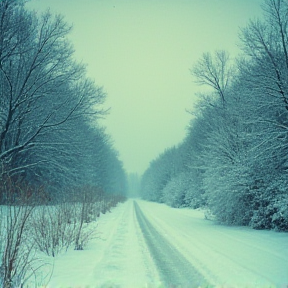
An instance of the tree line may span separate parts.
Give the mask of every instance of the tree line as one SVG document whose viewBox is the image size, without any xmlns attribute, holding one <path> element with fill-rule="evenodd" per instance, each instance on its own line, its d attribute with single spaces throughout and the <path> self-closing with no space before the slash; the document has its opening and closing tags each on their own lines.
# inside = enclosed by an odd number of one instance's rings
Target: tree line
<svg viewBox="0 0 288 288">
<path fill-rule="evenodd" d="M 71 245 L 76 250 L 82 250 L 91 239 L 97 237 L 95 224 L 98 217 L 108 211 L 118 203 L 125 201 L 126 187 L 126 174 L 109 137 L 98 121 L 108 113 L 103 107 L 106 96 L 102 89 L 86 76 L 85 65 L 74 60 L 74 48 L 67 38 L 71 28 L 61 15 L 54 15 L 48 11 L 40 15 L 25 8 L 25 0 L 1 0 L 0 5 L 0 286 L 5 288 L 20 287 L 38 287 L 46 286 L 53 271 L 53 262 L 43 255 L 54 257 L 58 254 L 66 251 Z"/>
<path fill-rule="evenodd" d="M 192 117 L 186 138 L 177 146 L 168 149 L 152 161 L 142 177 L 141 194 L 144 199 L 166 203 L 173 207 L 205 207 L 209 215 L 221 223 L 250 226 L 256 229 L 272 229 L 288 231 L 288 2 L 284 0 L 266 0 L 263 6 L 263 19 L 249 22 L 240 32 L 242 54 L 232 63 L 228 52 L 220 51 L 204 54 L 190 71 L 198 83 L 211 88 L 210 92 L 199 94 L 199 101 L 192 113 Z"/>
<path fill-rule="evenodd" d="M 49 195 L 49 199 L 57 200 L 68 187 L 87 185 L 94 186 L 107 192 L 124 194 L 126 187 L 126 178 L 124 170 L 110 139 L 104 128 L 100 127 L 98 120 L 107 114 L 103 106 L 106 96 L 102 89 L 86 76 L 85 65 L 75 61 L 73 47 L 66 37 L 72 29 L 61 15 L 54 15 L 48 11 L 39 16 L 34 12 L 25 9 L 25 1 L 3 0 L 0 5 L 0 179 L 2 184 L 9 178 L 15 182 L 19 182 L 34 186 L 44 186 Z M 0 203 L 5 200 L 0 193 Z"/>
</svg>

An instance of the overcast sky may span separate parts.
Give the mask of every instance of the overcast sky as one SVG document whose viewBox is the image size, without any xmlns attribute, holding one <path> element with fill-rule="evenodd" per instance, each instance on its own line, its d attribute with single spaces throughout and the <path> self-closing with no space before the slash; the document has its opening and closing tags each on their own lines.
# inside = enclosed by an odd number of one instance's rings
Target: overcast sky
<svg viewBox="0 0 288 288">
<path fill-rule="evenodd" d="M 243 27 L 250 19 L 261 15 L 260 4 L 265 0 L 76 0 L 32 0 L 28 5 L 34 9 L 41 11 L 50 7 L 51 11 L 65 15 L 67 22 L 73 24 L 73 30 L 70 36 L 76 50 L 75 57 L 87 64 L 88 76 L 94 79 L 99 86 L 103 86 L 107 96 L 106 107 L 111 107 L 110 115 L 103 122 L 114 142 L 115 149 L 119 151 L 119 156 L 122 161 L 127 172 L 143 173 L 153 159 L 167 148 L 180 143 L 185 136 L 187 127 L 192 116 L 185 111 L 193 109 L 196 98 L 195 93 L 200 89 L 194 82 L 189 70 L 201 56 L 203 52 L 212 52 L 218 49 L 228 50 L 233 57 L 239 53 L 238 44 L 239 27 Z"/>
</svg>

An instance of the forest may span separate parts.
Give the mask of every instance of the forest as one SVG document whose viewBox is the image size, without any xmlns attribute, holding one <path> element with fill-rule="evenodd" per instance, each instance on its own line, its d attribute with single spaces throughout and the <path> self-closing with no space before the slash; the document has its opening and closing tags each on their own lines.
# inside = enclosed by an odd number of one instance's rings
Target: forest
<svg viewBox="0 0 288 288">
<path fill-rule="evenodd" d="M 199 93 L 197 105 L 190 110 L 191 118 L 185 139 L 178 145 L 166 150 L 152 161 L 142 176 L 140 188 L 137 173 L 127 176 L 111 138 L 99 121 L 108 115 L 110 109 L 105 107 L 106 94 L 101 86 L 88 77 L 85 64 L 75 60 L 75 52 L 69 37 L 72 28 L 61 15 L 55 15 L 48 10 L 42 14 L 26 9 L 24 0 L 0 0 L 0 288 L 29 287 L 31 280 L 35 288 L 47 284 L 53 273 L 53 259 L 70 249 L 83 250 L 90 240 L 97 238 L 97 219 L 119 203 L 125 201 L 127 194 L 135 197 L 138 191 L 143 199 L 166 204 L 176 208 L 184 207 L 205 209 L 205 217 L 227 225 L 249 226 L 255 229 L 268 229 L 288 232 L 288 3 L 284 0 L 266 0 L 263 6 L 263 18 L 251 21 L 240 31 L 241 53 L 234 61 L 226 51 L 206 52 L 191 69 L 191 80 L 204 87 L 206 92 Z M 138 218 L 145 222 L 138 206 L 129 202 L 130 211 L 138 211 Z"/>
<path fill-rule="evenodd" d="M 125 192 L 125 179 L 124 171 L 108 136 L 98 123 L 98 119 L 105 116 L 107 112 L 103 107 L 106 96 L 102 88 L 98 86 L 90 79 L 86 77 L 85 65 L 76 62 L 73 57 L 74 50 L 67 38 L 71 28 L 60 15 L 52 15 L 49 11 L 40 16 L 24 8 L 24 4 L 19 1 L 1 1 L 0 74 L 1 87 L 0 134 L 0 149 L 1 179 L 8 177 L 13 178 L 13 182 L 20 182 L 28 185 L 43 186 L 51 199 L 56 200 L 62 196 L 60 191 L 65 187 L 71 187 L 85 185 L 96 186 L 107 192 L 117 192 L 121 194 Z M 6 201 L 0 193 L 1 202 Z"/>
<path fill-rule="evenodd" d="M 205 208 L 206 216 L 223 224 L 248 226 L 258 229 L 274 229 L 278 231 L 288 231 L 288 34 L 288 2 L 283 0 L 267 0 L 263 6 L 263 17 L 259 20 L 251 20 L 245 27 L 241 28 L 239 37 L 241 54 L 233 61 L 227 51 L 216 51 L 212 53 L 205 53 L 191 69 L 192 78 L 199 84 L 207 88 L 205 93 L 199 93 L 197 106 L 191 111 L 191 119 L 186 138 L 177 146 L 169 148 L 152 161 L 142 177 L 141 194 L 143 199 L 164 203 L 174 207 Z"/>
<path fill-rule="evenodd" d="M 109 112 L 103 106 L 106 96 L 102 89 L 86 76 L 85 65 L 74 60 L 74 49 L 67 37 L 72 27 L 67 24 L 62 15 L 54 15 L 48 11 L 40 15 L 25 8 L 25 1 L 3 0 L 0 4 L 0 287 L 22 287 L 31 277 L 37 280 L 39 267 L 45 266 L 36 255 L 36 251 L 40 251 L 49 256 L 55 257 L 59 253 L 71 246 L 80 251 L 94 234 L 93 223 L 100 214 L 110 210 L 116 203 L 125 199 L 126 187 L 126 175 L 121 162 L 109 136 L 98 120 Z"/>
</svg>

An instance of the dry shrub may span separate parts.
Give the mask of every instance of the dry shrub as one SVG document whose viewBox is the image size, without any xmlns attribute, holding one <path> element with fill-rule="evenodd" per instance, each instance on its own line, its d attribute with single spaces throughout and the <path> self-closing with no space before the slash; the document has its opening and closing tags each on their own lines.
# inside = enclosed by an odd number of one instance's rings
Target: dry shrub
<svg viewBox="0 0 288 288">
<path fill-rule="evenodd" d="M 32 233 L 37 249 L 46 254 L 54 257 L 62 251 L 64 250 L 66 251 L 73 242 L 75 236 L 76 222 L 71 221 L 71 217 L 73 206 L 63 203 L 63 204 L 51 206 L 41 206 L 34 210 L 33 217 L 31 220 Z"/>
<path fill-rule="evenodd" d="M 6 205 L 2 205 L 0 210 L 1 218 L 0 225 L 1 229 L 0 238 L 0 255 L 1 259 L 0 266 L 0 281 L 1 287 L 7 288 L 16 287 L 22 287 L 31 278 L 39 278 L 37 275 L 40 269 L 44 264 L 39 262 L 35 254 L 34 246 L 35 242 L 31 238 L 31 231 L 29 223 L 32 213 L 36 206 L 43 198 L 39 196 L 43 193 L 43 188 L 39 187 L 33 187 L 21 182 L 14 182 L 8 177 L 5 179 L 2 178 L 1 187 L 1 199 Z"/>
</svg>

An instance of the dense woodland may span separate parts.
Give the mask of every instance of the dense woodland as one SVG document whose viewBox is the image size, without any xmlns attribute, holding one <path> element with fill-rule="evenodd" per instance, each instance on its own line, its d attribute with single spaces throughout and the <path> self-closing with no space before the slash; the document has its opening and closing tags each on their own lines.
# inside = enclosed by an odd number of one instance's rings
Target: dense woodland
<svg viewBox="0 0 288 288">
<path fill-rule="evenodd" d="M 41 255 L 53 257 L 72 246 L 76 250 L 82 250 L 90 239 L 94 237 L 96 218 L 108 211 L 119 202 L 125 200 L 127 177 L 109 136 L 99 124 L 99 118 L 105 117 L 107 112 L 104 108 L 105 92 L 86 76 L 85 65 L 75 61 L 73 47 L 66 37 L 72 29 L 61 15 L 53 15 L 48 11 L 41 15 L 26 9 L 24 0 L 1 0 L 0 5 L 0 286 L 5 288 L 24 287 L 32 278 L 38 287 L 45 287 L 54 268 L 42 261 Z M 205 53 L 190 71 L 198 83 L 211 88 L 209 93 L 199 94 L 199 102 L 193 110 L 187 135 L 182 143 L 165 151 L 153 161 L 142 177 L 141 196 L 145 199 L 165 203 L 174 207 L 201 207 L 207 209 L 207 217 L 212 217 L 221 223 L 237 225 L 248 225 L 257 229 L 271 229 L 288 231 L 288 2 L 284 0 L 266 0 L 263 9 L 263 20 L 251 21 L 241 31 L 242 55 L 234 62 L 230 61 L 228 52 Z M 139 189 L 137 175 L 131 174 L 129 178 L 131 197 Z M 47 265 L 52 269 L 42 272 Z"/>
<path fill-rule="evenodd" d="M 0 5 L 0 286 L 5 288 L 20 287 L 45 287 L 54 268 L 47 259 L 43 261 L 43 255 L 54 257 L 58 254 L 66 251 L 71 245 L 76 250 L 82 250 L 89 240 L 95 237 L 95 225 L 97 217 L 108 211 L 119 202 L 125 200 L 126 186 L 126 174 L 111 141 L 104 128 L 99 125 L 99 118 L 106 116 L 107 112 L 103 107 L 106 96 L 102 89 L 86 76 L 85 65 L 75 62 L 73 46 L 66 38 L 71 29 L 61 15 L 54 15 L 49 12 L 39 15 L 25 8 L 25 1 L 11 0 L 1 0 Z M 28 285 L 29 281 L 35 284 Z"/>
<path fill-rule="evenodd" d="M 197 83 L 211 88 L 210 93 L 199 94 L 199 102 L 193 110 L 187 136 L 180 145 L 166 150 L 153 161 L 142 177 L 141 194 L 144 199 L 166 203 L 174 207 L 207 208 L 207 217 L 212 217 L 222 223 L 236 225 L 248 225 L 256 229 L 288 230 L 288 2 L 284 0 L 266 0 L 263 6 L 263 19 L 249 22 L 240 32 L 240 37 L 242 53 L 235 62 L 230 61 L 228 52 L 220 51 L 204 54 L 190 71 Z"/>
<path fill-rule="evenodd" d="M 125 173 L 108 136 L 98 123 L 98 118 L 105 117 L 106 111 L 102 108 L 106 96 L 101 87 L 97 86 L 92 80 L 87 78 L 84 65 L 75 61 L 73 48 L 67 37 L 71 28 L 60 15 L 52 15 L 49 11 L 40 16 L 24 8 L 24 1 L 5 0 L 0 2 L 0 134 L 0 179 L 3 186 L 7 178 L 20 185 L 43 187 L 48 194 L 47 198 L 58 201 L 66 192 L 67 188 L 91 185 L 108 193 L 124 194 L 126 189 L 126 178 Z M 0 201 L 5 201 L 0 192 Z"/>
</svg>

